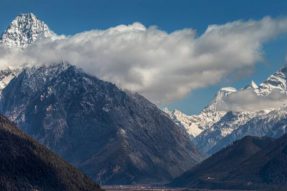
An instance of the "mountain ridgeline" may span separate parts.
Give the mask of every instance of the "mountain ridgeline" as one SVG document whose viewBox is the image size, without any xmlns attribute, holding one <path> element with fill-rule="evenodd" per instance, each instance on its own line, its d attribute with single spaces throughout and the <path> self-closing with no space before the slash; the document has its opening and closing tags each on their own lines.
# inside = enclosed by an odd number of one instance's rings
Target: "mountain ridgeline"
<svg viewBox="0 0 287 191">
<path fill-rule="evenodd" d="M 15 191 L 51 191 L 49 190 L 58 191 L 99 191 L 101 190 L 99 186 L 92 182 L 90 178 L 83 174 L 66 162 L 22 132 L 11 122 L 6 118 L 0 115 L 0 153 L 1 151 L 0 160 L 0 190 Z"/>
</svg>

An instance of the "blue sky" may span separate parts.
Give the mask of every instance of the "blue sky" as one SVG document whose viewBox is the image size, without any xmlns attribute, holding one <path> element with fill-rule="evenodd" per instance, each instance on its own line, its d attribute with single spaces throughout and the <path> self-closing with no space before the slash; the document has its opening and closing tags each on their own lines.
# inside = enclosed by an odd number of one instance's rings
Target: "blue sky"
<svg viewBox="0 0 287 191">
<path fill-rule="evenodd" d="M 179 29 L 188 28 L 196 29 L 199 35 L 204 32 L 208 25 L 213 24 L 224 24 L 236 20 L 260 19 L 265 16 L 270 16 L 276 18 L 287 17 L 287 1 L 281 0 L 251 0 L 243 0 L 239 1 L 231 0 L 220 0 L 216 1 L 212 0 L 135 0 L 83 0 L 79 1 L 75 0 L 64 1 L 48 0 L 2 0 L 0 10 L 0 30 L 3 31 L 12 19 L 20 13 L 27 12 L 33 12 L 50 26 L 50 28 L 59 34 L 73 34 L 92 29 L 104 29 L 122 24 L 130 24 L 136 21 L 140 22 L 146 26 L 155 25 L 164 31 L 171 32 Z M 285 59 L 287 50 L 286 35 L 276 38 L 264 45 L 264 61 L 256 65 L 252 74 L 239 79 L 236 78 L 222 81 L 218 84 L 210 86 L 206 88 L 198 89 L 189 94 L 182 99 L 175 101 L 167 106 L 171 108 L 177 108 L 187 113 L 198 113 L 210 100 L 218 89 L 223 86 L 234 86 L 238 88 L 242 87 L 249 83 L 252 79 L 258 83 L 265 79 L 269 75 L 285 63 Z"/>
</svg>

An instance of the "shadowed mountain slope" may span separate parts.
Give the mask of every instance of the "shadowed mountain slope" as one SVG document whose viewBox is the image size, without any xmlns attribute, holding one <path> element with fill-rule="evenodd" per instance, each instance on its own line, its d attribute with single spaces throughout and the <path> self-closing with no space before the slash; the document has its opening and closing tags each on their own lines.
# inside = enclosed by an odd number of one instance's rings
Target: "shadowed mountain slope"
<svg viewBox="0 0 287 191">
<path fill-rule="evenodd" d="M 287 167 L 286 169 L 287 161 L 287 135 L 275 140 L 270 138 L 264 137 L 261 138 L 248 136 L 238 141 L 216 153 L 201 163 L 174 180 L 170 185 L 175 186 L 199 188 L 224 189 L 275 189 L 287 188 Z"/>
<path fill-rule="evenodd" d="M 0 160 L 0 190 L 7 191 L 13 190 L 14 191 L 33 191 L 37 190 L 42 191 L 76 191 L 80 190 L 85 191 L 97 191 L 102 190 L 86 176 L 70 165 L 53 153 L 23 133 L 12 123 L 6 118 L 0 115 L 0 153 L 1 151 Z"/>
</svg>

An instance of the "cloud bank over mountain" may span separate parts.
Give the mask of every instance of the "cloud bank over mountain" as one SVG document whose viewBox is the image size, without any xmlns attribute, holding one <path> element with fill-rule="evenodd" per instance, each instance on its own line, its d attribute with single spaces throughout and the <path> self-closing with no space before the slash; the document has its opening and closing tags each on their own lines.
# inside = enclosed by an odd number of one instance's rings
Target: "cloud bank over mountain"
<svg viewBox="0 0 287 191">
<path fill-rule="evenodd" d="M 229 95 L 224 97 L 222 101 L 223 102 L 218 103 L 217 108 L 220 111 L 228 111 L 243 112 L 245 111 L 254 112 L 267 109 L 274 109 L 286 106 L 287 102 L 287 95 L 282 93 L 278 90 L 274 90 L 268 95 L 263 96 L 259 96 L 251 89 L 244 89 L 246 90 L 241 90 L 237 92 L 229 94 Z"/>
<path fill-rule="evenodd" d="M 47 64 L 58 62 L 62 60 L 78 66 L 82 68 L 87 72 L 100 78 L 101 79 L 113 82 L 121 88 L 139 92 L 151 100 L 156 103 L 168 103 L 181 98 L 195 89 L 205 87 L 219 82 L 228 75 L 250 71 L 255 64 L 264 59 L 262 48 L 264 44 L 279 35 L 287 32 L 287 18 L 281 18 L 275 19 L 268 17 L 258 20 L 236 21 L 220 25 L 210 25 L 202 35 L 198 36 L 195 30 L 191 29 L 183 29 L 168 33 L 156 27 L 146 27 L 139 23 L 134 23 L 130 25 L 122 25 L 104 30 L 95 30 L 79 33 L 72 36 L 67 36 L 50 40 L 42 40 L 22 50 L 10 49 L 2 47 L 0 51 L 0 67 L 10 66 Z"/>
</svg>

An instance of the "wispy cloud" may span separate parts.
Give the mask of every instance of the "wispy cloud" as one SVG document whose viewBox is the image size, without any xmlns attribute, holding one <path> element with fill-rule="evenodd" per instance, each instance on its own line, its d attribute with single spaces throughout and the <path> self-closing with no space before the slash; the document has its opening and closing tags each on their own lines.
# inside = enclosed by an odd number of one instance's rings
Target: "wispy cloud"
<svg viewBox="0 0 287 191">
<path fill-rule="evenodd" d="M 81 33 L 75 35 L 52 41 L 41 41 L 28 48 L 23 51 L 7 50 L 2 49 L 0 52 L 0 65 L 5 66 L 9 65 L 46 64 L 57 62 L 63 59 L 82 68 L 89 73 L 98 77 L 101 79 L 113 82 L 122 88 L 138 92 L 157 103 L 167 103 L 183 97 L 189 92 L 195 89 L 208 86 L 217 83 L 225 77 L 240 70 L 247 71 L 263 58 L 262 53 L 262 45 L 278 35 L 287 32 L 287 19 L 274 19 L 267 17 L 260 20 L 238 21 L 227 23 L 223 25 L 215 25 L 209 26 L 201 36 L 197 36 L 195 31 L 191 29 L 184 29 L 169 33 L 154 27 L 146 27 L 139 23 L 135 23 L 127 26 L 123 25 L 105 30 L 94 30 Z"/>
</svg>

